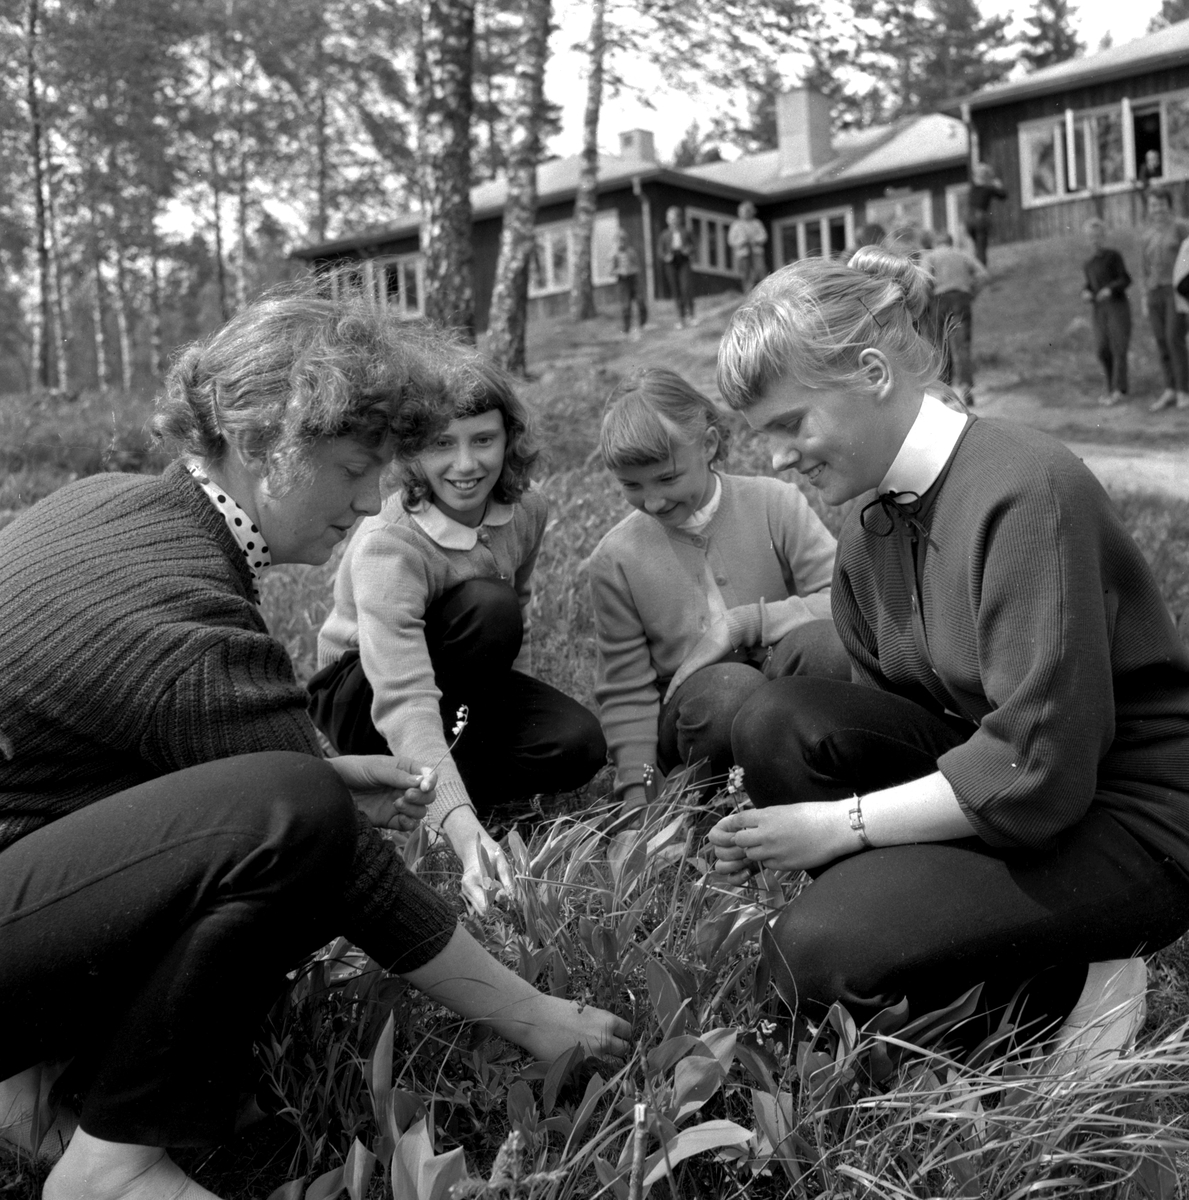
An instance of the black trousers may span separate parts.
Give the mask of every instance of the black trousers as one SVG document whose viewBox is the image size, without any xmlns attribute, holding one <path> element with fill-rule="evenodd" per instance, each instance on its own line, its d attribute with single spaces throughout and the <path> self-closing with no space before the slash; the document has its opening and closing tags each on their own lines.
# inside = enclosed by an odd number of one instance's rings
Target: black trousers
<svg viewBox="0 0 1189 1200">
<path fill-rule="evenodd" d="M 873 849 L 849 856 L 816 871 L 814 882 L 786 907 L 766 934 L 763 949 L 783 998 L 816 1013 L 841 1000 L 860 1023 L 906 995 L 915 1016 L 943 1006 L 977 983 L 985 984 L 983 1016 L 988 1022 L 1030 978 L 1038 980 L 1028 1019 L 1051 1026 L 1065 1017 L 1082 989 L 1088 962 L 1128 957 L 1166 945 L 1189 928 L 1189 880 L 1176 864 L 1145 846 L 1103 809 L 1092 805 L 1086 817 L 1042 850 L 1000 849 L 974 838 Z M 973 727 L 956 719 L 942 719 L 904 698 L 859 685 L 792 676 L 769 683 L 742 706 L 731 735 L 737 763 L 744 767 L 747 790 L 757 806 L 845 798 L 932 774 L 941 755 L 968 738 Z"/>
<path fill-rule="evenodd" d="M 542 794 L 572 791 L 589 781 L 606 760 L 606 744 L 596 717 L 585 707 L 550 685 L 512 669 L 523 641 L 523 619 L 514 589 L 499 580 L 475 579 L 451 588 L 426 609 L 425 635 L 441 698 L 440 707 L 444 731 L 452 730 L 459 706 L 469 706 L 469 723 L 451 754 L 480 816 L 498 804 Z M 350 651 L 310 681 L 312 717 L 339 753 L 388 753 L 388 745 L 371 721 L 372 692 L 357 651 Z"/>
<path fill-rule="evenodd" d="M 1107 390 L 1128 393 L 1128 354 L 1131 331 L 1131 312 L 1129 303 L 1125 295 L 1104 300 L 1094 300 L 1093 307 L 1097 355 L 1104 371 Z"/>
<path fill-rule="evenodd" d="M 1175 307 L 1175 290 L 1169 285 L 1162 285 L 1148 290 L 1149 321 L 1157 348 L 1166 387 L 1180 392 L 1189 391 L 1189 350 L 1186 345 L 1186 335 L 1189 328 L 1189 319 Z"/>
<path fill-rule="evenodd" d="M 692 288 L 692 274 L 689 256 L 682 254 L 675 254 L 673 260 L 663 263 L 670 293 L 675 302 L 679 320 L 694 316 L 694 302 Z"/>
<path fill-rule="evenodd" d="M 0 1076 L 5 1078 L 40 1061 L 74 1059 L 58 1087 L 84 1097 L 80 1126 L 96 1137 L 118 1142 L 162 1146 L 211 1144 L 232 1135 L 240 1093 L 255 1088 L 250 1076 L 252 1038 L 294 965 L 336 935 L 341 899 L 357 836 L 354 803 L 332 768 L 315 757 L 293 753 L 264 753 L 221 760 L 170 774 L 87 806 L 28 835 L 0 853 Z"/>
<path fill-rule="evenodd" d="M 638 328 L 642 329 L 647 325 L 648 313 L 644 290 L 637 274 L 617 276 L 619 296 L 624 334 L 630 332 L 633 304 L 638 309 Z"/>
</svg>

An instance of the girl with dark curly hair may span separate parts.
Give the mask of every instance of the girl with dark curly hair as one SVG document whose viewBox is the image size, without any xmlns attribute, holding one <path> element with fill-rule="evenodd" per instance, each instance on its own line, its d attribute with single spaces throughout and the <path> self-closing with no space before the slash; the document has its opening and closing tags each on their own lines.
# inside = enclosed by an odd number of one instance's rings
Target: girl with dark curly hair
<svg viewBox="0 0 1189 1200">
<path fill-rule="evenodd" d="M 476 353 L 460 353 L 446 383 L 454 400 L 452 422 L 417 457 L 401 466 L 401 492 L 388 498 L 381 513 L 366 520 L 347 549 L 336 579 L 335 604 L 318 637 L 320 670 L 311 683 L 314 719 L 340 753 L 384 753 L 438 765 L 437 796 L 427 815 L 430 828 L 443 831 L 464 866 L 463 893 L 482 912 L 491 884 L 511 886 L 510 866 L 479 818 L 499 802 L 575 789 L 588 781 L 606 759 L 606 746 L 596 718 L 583 706 L 530 674 L 527 615 L 533 571 L 547 524 L 547 502 L 530 488 L 529 472 L 537 458 L 528 412 L 503 374 Z M 462 706 L 468 711 L 466 726 L 456 734 Z"/>
</svg>

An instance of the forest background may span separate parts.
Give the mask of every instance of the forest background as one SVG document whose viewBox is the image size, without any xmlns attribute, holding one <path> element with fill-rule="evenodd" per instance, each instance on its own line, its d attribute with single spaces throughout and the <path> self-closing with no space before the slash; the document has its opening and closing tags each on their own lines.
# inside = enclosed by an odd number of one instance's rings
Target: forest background
<svg viewBox="0 0 1189 1200">
<path fill-rule="evenodd" d="M 0 0 L 0 318 L 0 391 L 152 388 L 173 348 L 209 331 L 262 289 L 299 271 L 290 248 L 381 223 L 406 210 L 423 212 L 428 315 L 471 330 L 469 187 L 504 173 L 510 182 L 503 254 L 490 340 L 494 354 L 514 369 L 523 369 L 523 314 L 534 205 L 533 175 L 560 118 L 543 85 L 554 30 L 566 11 L 549 0 Z M 728 90 L 739 103 L 690 127 L 674 151 L 677 166 L 775 146 L 774 96 L 785 86 L 813 85 L 831 97 L 837 127 L 867 125 L 930 109 L 1020 69 L 1031 70 L 1082 53 L 1068 0 L 1036 0 L 1026 21 L 984 16 L 974 0 L 572 0 L 590 31 L 580 50 L 587 64 L 583 186 L 577 208 L 574 315 L 593 312 L 582 221 L 592 219 L 601 103 L 634 87 L 624 64 L 647 62 L 671 88 Z M 1189 16 L 1189 0 L 1164 0 L 1153 26 Z"/>
</svg>

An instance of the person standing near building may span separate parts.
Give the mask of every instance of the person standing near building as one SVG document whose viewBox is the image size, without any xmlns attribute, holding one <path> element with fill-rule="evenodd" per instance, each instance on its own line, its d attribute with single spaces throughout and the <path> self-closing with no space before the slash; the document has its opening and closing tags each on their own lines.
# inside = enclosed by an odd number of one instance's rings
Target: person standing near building
<svg viewBox="0 0 1189 1200">
<path fill-rule="evenodd" d="M 1143 234 L 1141 246 L 1144 293 L 1143 303 L 1157 346 L 1165 381 L 1165 389 L 1149 407 L 1154 413 L 1175 405 L 1180 408 L 1189 407 L 1189 355 L 1186 348 L 1187 318 L 1176 306 L 1173 285 L 1173 269 L 1182 243 L 1189 234 L 1189 223 L 1174 219 L 1170 193 L 1162 188 L 1150 188 L 1147 196 L 1148 224 Z"/>
<path fill-rule="evenodd" d="M 646 328 L 648 317 L 646 297 L 640 282 L 640 268 L 639 257 L 635 249 L 630 245 L 627 232 L 620 228 L 617 237 L 616 250 L 612 259 L 611 269 L 617 280 L 622 313 L 623 331 L 625 336 L 631 332 L 632 307 L 636 305 L 638 317 L 637 336 Z"/>
<path fill-rule="evenodd" d="M 947 233 L 936 234 L 935 247 L 923 255 L 922 262 L 932 280 L 933 299 L 932 304 L 937 340 L 944 354 L 943 381 L 952 384 L 965 403 L 973 406 L 972 321 L 973 298 L 988 279 L 988 271 L 979 260 L 954 246 L 952 236 Z"/>
<path fill-rule="evenodd" d="M 994 199 L 1007 199 L 1007 193 L 1002 183 L 988 164 L 980 162 L 974 165 L 967 203 L 966 228 L 974 243 L 976 259 L 985 266 L 987 261 L 987 249 L 991 224 L 990 206 Z"/>
<path fill-rule="evenodd" d="M 677 328 L 684 328 L 687 317 L 694 324 L 694 307 L 692 291 L 691 262 L 693 250 L 693 239 L 685 223 L 683 209 L 673 205 L 666 212 L 666 227 L 662 232 L 659 243 L 660 252 L 670 291 L 674 298 L 677 310 Z"/>
<path fill-rule="evenodd" d="M 744 201 L 738 207 L 738 218 L 732 222 L 728 230 L 728 243 L 732 250 L 736 267 L 740 275 L 743 294 L 748 294 L 755 285 L 766 273 L 765 248 L 768 238 L 765 226 L 756 216 L 755 206 L 749 201 Z"/>
<path fill-rule="evenodd" d="M 1106 388 L 1101 403 L 1106 406 L 1117 404 L 1125 399 L 1128 389 L 1128 351 L 1131 332 L 1131 312 L 1126 290 L 1130 285 L 1131 279 L 1121 254 L 1105 245 L 1106 225 L 1100 218 L 1091 218 L 1082 226 L 1094 252 L 1084 265 L 1085 286 L 1081 296 L 1092 304 L 1097 353 L 1106 375 Z"/>
</svg>

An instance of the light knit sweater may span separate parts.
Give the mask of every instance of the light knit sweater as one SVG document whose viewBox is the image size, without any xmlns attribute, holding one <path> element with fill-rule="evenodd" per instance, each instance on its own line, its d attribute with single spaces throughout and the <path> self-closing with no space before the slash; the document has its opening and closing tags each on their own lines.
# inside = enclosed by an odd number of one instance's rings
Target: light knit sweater
<svg viewBox="0 0 1189 1200">
<path fill-rule="evenodd" d="M 449 588 L 475 578 L 505 579 L 515 589 L 525 616 L 526 639 L 515 668 L 528 671 L 527 607 L 531 598 L 531 578 L 547 522 L 547 504 L 539 492 L 529 491 L 514 505 L 492 504 L 483 524 L 475 530 L 452 520 L 431 505 L 413 514 L 405 510 L 398 494 L 388 498 L 381 513 L 365 519 L 350 541 L 336 576 L 333 608 L 317 639 L 319 668 L 329 666 L 350 649 L 358 649 L 363 670 L 374 692 L 371 719 L 394 755 L 426 768 L 441 760 L 435 799 L 425 817 L 429 828 L 439 830 L 451 811 L 471 802 L 447 746 L 439 705 L 441 699 L 424 634 L 424 613 Z"/>
<path fill-rule="evenodd" d="M 315 731 L 305 712 L 306 698 L 283 648 L 271 638 L 251 597 L 251 574 L 221 514 L 179 463 L 160 477 L 100 475 L 68 485 L 25 512 L 0 533 L 0 848 L 87 804 L 173 771 L 234 755 L 281 750 L 318 755 Z M 379 960 L 405 971 L 424 964 L 444 948 L 456 924 L 445 902 L 407 871 L 389 843 L 361 815 L 342 933 Z"/>
<path fill-rule="evenodd" d="M 1103 805 L 1139 838 L 1189 869 L 1189 660 L 1149 568 L 1095 478 L 1062 444 L 1031 428 L 980 418 L 967 427 L 940 482 L 927 493 L 920 520 L 929 533 L 921 572 L 925 655 L 913 635 L 910 591 L 900 559 L 902 532 L 880 537 L 881 514 L 873 512 L 864 531 L 856 505 L 841 533 L 833 592 L 834 618 L 860 682 L 900 694 L 937 712 L 946 707 L 978 724 L 971 737 L 937 761 L 979 837 L 994 846 L 1039 847 L 1082 817 L 1092 803 Z"/>
<path fill-rule="evenodd" d="M 727 608 L 727 623 L 734 648 L 767 647 L 803 623 L 830 616 L 830 584 L 836 543 L 795 485 L 771 478 L 721 475 L 722 497 L 716 514 L 698 535 L 670 528 L 637 509 L 605 535 L 590 559 L 589 568 L 598 653 L 595 695 L 620 788 L 640 782 L 644 765 L 656 762 L 660 698 L 672 677 L 712 622 L 712 580 Z"/>
</svg>

